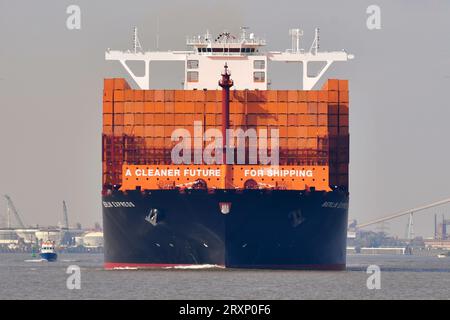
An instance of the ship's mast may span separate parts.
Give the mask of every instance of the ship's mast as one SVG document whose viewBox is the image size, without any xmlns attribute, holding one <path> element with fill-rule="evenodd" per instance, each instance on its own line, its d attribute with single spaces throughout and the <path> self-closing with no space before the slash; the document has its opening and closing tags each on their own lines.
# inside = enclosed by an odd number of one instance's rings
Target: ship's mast
<svg viewBox="0 0 450 320">
<path fill-rule="evenodd" d="M 222 124 L 221 131 L 222 129 L 223 149 L 223 164 L 226 164 L 227 138 L 227 130 L 229 126 L 229 95 L 230 89 L 233 85 L 233 80 L 230 79 L 231 74 L 228 69 L 227 63 L 225 63 L 223 72 L 219 81 L 219 85 L 222 89 Z"/>
</svg>

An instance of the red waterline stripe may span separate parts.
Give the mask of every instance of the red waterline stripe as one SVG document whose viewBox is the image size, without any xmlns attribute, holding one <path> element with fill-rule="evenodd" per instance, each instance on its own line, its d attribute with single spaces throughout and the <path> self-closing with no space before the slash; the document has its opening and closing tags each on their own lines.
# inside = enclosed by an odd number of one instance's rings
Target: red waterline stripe
<svg viewBox="0 0 450 320">
<path fill-rule="evenodd" d="M 346 266 L 345 264 L 325 264 L 323 265 L 246 265 L 226 266 L 226 268 L 233 268 L 240 269 L 238 268 L 257 269 L 279 269 L 320 270 L 345 270 Z M 194 264 L 173 264 L 141 263 L 128 263 L 104 262 L 104 268 L 108 270 L 118 268 L 163 268 L 178 267 L 195 266 L 199 266 Z"/>
<path fill-rule="evenodd" d="M 177 267 L 196 266 L 198 265 L 192 264 L 171 264 L 139 263 L 120 263 L 110 262 L 106 262 L 104 263 L 104 267 L 105 269 L 124 268 L 160 268 Z"/>
</svg>

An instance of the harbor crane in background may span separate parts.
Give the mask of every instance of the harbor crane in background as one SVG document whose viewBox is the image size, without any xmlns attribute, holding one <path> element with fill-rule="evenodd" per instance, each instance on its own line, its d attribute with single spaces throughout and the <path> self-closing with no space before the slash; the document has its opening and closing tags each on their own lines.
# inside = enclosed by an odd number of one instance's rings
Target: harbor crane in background
<svg viewBox="0 0 450 320">
<path fill-rule="evenodd" d="M 12 211 L 18 224 L 20 228 L 25 228 L 25 226 L 14 204 L 10 197 L 8 195 L 4 195 L 5 198 L 7 202 L 8 220 L 8 225 L 9 229 L 11 227 L 10 218 L 9 219 L 11 210 Z"/>
<path fill-rule="evenodd" d="M 63 222 L 62 229 L 67 230 L 69 229 L 68 214 L 67 206 L 65 201 L 63 199 Z"/>
<path fill-rule="evenodd" d="M 414 238 L 413 219 L 414 214 L 425 210 L 431 208 L 439 206 L 450 203 L 450 198 L 445 199 L 425 205 L 407 210 L 402 211 L 380 218 L 364 223 L 360 224 L 356 223 L 354 228 L 360 229 L 372 225 L 379 223 L 397 218 L 402 216 L 409 215 L 408 225 L 408 229 L 407 233 L 408 235 L 408 239 L 412 240 Z"/>
</svg>

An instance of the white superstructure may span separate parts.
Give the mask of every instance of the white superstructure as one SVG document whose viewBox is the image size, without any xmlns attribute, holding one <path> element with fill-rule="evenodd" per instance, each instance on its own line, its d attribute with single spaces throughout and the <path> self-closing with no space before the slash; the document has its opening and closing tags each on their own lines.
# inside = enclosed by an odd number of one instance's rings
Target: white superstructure
<svg viewBox="0 0 450 320">
<path fill-rule="evenodd" d="M 282 52 L 267 52 L 262 49 L 266 44 L 266 40 L 256 37 L 253 33 L 247 34 L 247 28 L 243 27 L 241 35 L 236 37 L 226 31 L 213 38 L 209 32 L 203 35 L 187 39 L 187 45 L 193 50 L 185 51 L 143 51 L 137 36 L 137 29 L 134 27 L 133 40 L 133 50 L 121 51 L 106 50 L 105 59 L 119 61 L 139 87 L 143 89 L 149 89 L 149 83 L 151 71 L 151 61 L 184 61 L 185 66 L 184 81 L 184 89 L 189 90 L 196 89 L 200 90 L 205 89 L 211 90 L 220 89 L 217 82 L 217 75 L 226 63 L 233 72 L 234 89 L 241 90 L 247 89 L 252 90 L 257 89 L 266 91 L 268 83 L 268 62 L 277 62 L 303 63 L 301 76 L 304 90 L 311 90 L 334 61 L 346 61 L 354 57 L 344 51 L 324 52 L 319 52 L 319 29 L 316 29 L 314 40 L 308 52 L 300 48 L 300 40 L 303 33 L 301 29 L 291 29 L 290 34 L 292 38 L 292 48 Z M 126 63 L 132 61 L 140 61 L 144 62 L 145 69 L 142 76 L 137 76 Z M 312 75 L 308 74 L 308 63 L 323 62 L 323 68 L 316 74 Z"/>
</svg>

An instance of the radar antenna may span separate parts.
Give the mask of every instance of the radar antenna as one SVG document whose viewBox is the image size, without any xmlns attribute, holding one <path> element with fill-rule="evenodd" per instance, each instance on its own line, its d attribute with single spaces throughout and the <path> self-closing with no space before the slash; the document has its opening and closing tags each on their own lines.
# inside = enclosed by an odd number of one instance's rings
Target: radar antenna
<svg viewBox="0 0 450 320">
<path fill-rule="evenodd" d="M 137 53 L 138 51 L 139 48 L 141 52 L 142 51 L 142 47 L 139 40 L 138 35 L 138 31 L 137 27 L 134 27 L 133 30 L 133 49 L 134 53 Z"/>
</svg>

